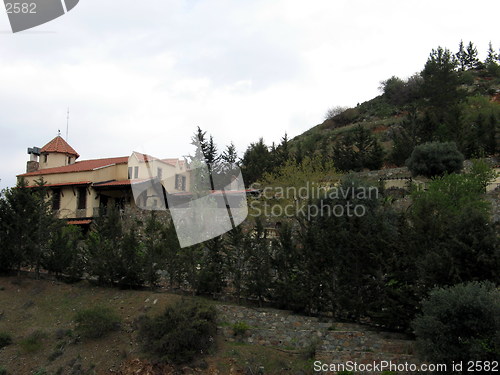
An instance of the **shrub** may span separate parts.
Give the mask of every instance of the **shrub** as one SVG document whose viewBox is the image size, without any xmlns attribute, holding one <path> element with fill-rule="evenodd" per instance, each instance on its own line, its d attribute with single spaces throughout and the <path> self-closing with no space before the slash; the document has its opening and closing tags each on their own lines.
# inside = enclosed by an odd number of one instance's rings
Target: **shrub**
<svg viewBox="0 0 500 375">
<path fill-rule="evenodd" d="M 163 314 L 154 318 L 144 317 L 140 325 L 140 337 L 142 341 L 142 346 L 144 351 L 152 356 L 157 361 L 178 364 L 192 361 L 194 357 L 207 352 L 213 344 L 216 331 L 216 312 L 213 307 L 192 302 L 181 301 L 167 308 Z"/>
<path fill-rule="evenodd" d="M 19 344 L 24 352 L 28 353 L 32 353 L 37 351 L 41 349 L 43 345 L 43 341 L 47 336 L 48 335 L 44 332 L 39 330 L 37 330 L 25 338 L 20 341 Z"/>
<path fill-rule="evenodd" d="M 429 298 L 422 303 L 422 315 L 418 316 L 413 322 L 417 343 L 417 349 L 424 358 L 432 362 L 441 363 L 450 363 L 454 361 L 482 361 L 499 359 L 500 353 L 500 292 L 492 282 L 471 282 L 470 283 L 460 284 L 447 288 L 437 288 L 431 292 Z"/>
<path fill-rule="evenodd" d="M 11 335 L 5 332 L 0 332 L 0 349 L 11 344 L 12 342 L 12 340 Z"/>
<path fill-rule="evenodd" d="M 96 307 L 84 310 L 78 312 L 75 318 L 77 324 L 76 331 L 78 334 L 85 338 L 100 338 L 113 331 L 118 329 L 120 324 L 120 319 L 112 309 L 105 307 L 98 306 Z"/>
<path fill-rule="evenodd" d="M 451 142 L 439 143 L 441 142 L 430 142 L 415 147 L 410 157 L 406 163 L 409 169 L 414 176 L 419 175 L 430 177 L 438 176 L 447 173 L 459 172 L 463 166 L 464 156 L 459 152 L 455 143 Z"/>
<path fill-rule="evenodd" d="M 234 324 L 233 324 L 232 328 L 235 336 L 241 336 L 243 335 L 251 328 L 247 323 L 243 322 L 238 322 Z"/>
<path fill-rule="evenodd" d="M 6 369 L 2 366 L 0 364 L 0 375 L 8 375 L 8 373 Z"/>
</svg>

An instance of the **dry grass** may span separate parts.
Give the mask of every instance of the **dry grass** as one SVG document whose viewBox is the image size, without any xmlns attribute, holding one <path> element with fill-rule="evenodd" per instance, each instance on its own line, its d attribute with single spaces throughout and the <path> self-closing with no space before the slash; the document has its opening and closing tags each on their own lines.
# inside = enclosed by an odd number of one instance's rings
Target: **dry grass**
<svg viewBox="0 0 500 375">
<path fill-rule="evenodd" d="M 24 375 L 37 373 L 50 375 L 59 374 L 129 374 L 123 367 L 124 363 L 144 363 L 145 368 L 150 366 L 144 359 L 136 339 L 137 331 L 136 320 L 143 315 L 158 315 L 167 307 L 183 297 L 174 294 L 96 287 L 86 282 L 71 285 L 58 282 L 10 277 L 0 277 L 0 332 L 8 333 L 12 338 L 13 343 L 0 350 L 0 368 L 5 367 L 9 374 Z M 218 337 L 216 354 L 204 358 L 202 362 L 206 367 L 206 373 L 218 372 L 219 374 L 242 373 L 249 369 L 253 371 L 261 366 L 266 369 L 266 374 L 294 374 L 300 370 L 308 371 L 313 366 L 300 356 L 267 347 L 229 343 Z M 74 320 L 77 312 L 95 306 L 100 306 L 111 309 L 119 316 L 121 323 L 120 329 L 98 339 L 83 339 L 78 336 Z"/>
</svg>

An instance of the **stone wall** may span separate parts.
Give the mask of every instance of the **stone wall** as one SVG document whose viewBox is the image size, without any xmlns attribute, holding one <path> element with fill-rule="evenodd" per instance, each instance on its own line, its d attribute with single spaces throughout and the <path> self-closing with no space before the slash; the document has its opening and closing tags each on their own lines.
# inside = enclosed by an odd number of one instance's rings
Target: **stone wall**
<svg viewBox="0 0 500 375">
<path fill-rule="evenodd" d="M 225 339 L 229 341 L 240 341 L 252 344 L 275 347 L 292 351 L 304 351 L 314 346 L 316 350 L 315 360 L 319 360 L 325 363 L 345 363 L 350 360 L 359 363 L 371 363 L 375 361 L 391 361 L 396 364 L 406 362 L 416 364 L 420 363 L 414 353 L 414 342 L 401 334 L 377 331 L 366 326 L 355 324 L 321 320 L 315 317 L 309 317 L 292 314 L 291 312 L 266 308 L 257 309 L 230 305 L 217 305 L 219 316 L 219 330 Z M 234 323 L 244 323 L 250 327 L 243 335 L 236 335 L 234 329 Z"/>
</svg>

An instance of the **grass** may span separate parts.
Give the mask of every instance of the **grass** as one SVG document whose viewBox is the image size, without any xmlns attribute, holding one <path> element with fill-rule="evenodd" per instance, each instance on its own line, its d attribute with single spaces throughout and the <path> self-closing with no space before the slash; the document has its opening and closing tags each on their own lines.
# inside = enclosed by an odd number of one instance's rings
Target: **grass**
<svg viewBox="0 0 500 375">
<path fill-rule="evenodd" d="M 102 306 L 97 306 L 92 308 L 79 311 L 75 317 L 75 322 L 77 323 L 76 332 L 84 338 L 94 339 L 103 337 L 113 331 L 118 329 L 120 324 L 120 318 L 111 308 Z"/>
<path fill-rule="evenodd" d="M 234 333 L 235 336 L 243 336 L 251 327 L 245 322 L 237 322 L 232 325 L 232 329 Z"/>
<path fill-rule="evenodd" d="M 145 358 L 138 345 L 137 321 L 140 316 L 156 316 L 164 312 L 166 308 L 183 298 L 177 295 L 140 290 L 119 290 L 111 288 L 99 288 L 87 282 L 72 284 L 23 278 L 13 283 L 16 277 L 0 277 L 0 287 L 5 289 L 0 293 L 0 303 L 6 318 L 0 321 L 0 332 L 12 333 L 12 343 L 0 350 L 0 362 L 10 374 L 33 374 L 42 368 L 49 374 L 68 374 L 92 368 L 95 373 L 105 373 L 111 368 L 118 370 L 123 363 L 134 358 Z M 204 358 L 209 367 L 216 369 L 225 374 L 233 367 L 236 373 L 244 373 L 247 363 L 265 367 L 265 373 L 281 373 L 283 368 L 291 369 L 292 373 L 303 371 L 309 374 L 312 367 L 302 356 L 269 347 L 237 342 L 227 342 L 220 336 L 216 336 L 217 351 Z M 87 310 L 91 306 L 99 306 L 111 309 L 120 319 L 122 329 L 111 332 L 98 339 L 79 339 L 75 317 L 81 311 Z M 21 307 L 28 301 L 33 301 L 33 305 L 27 310 Z M 43 332 L 33 335 L 39 327 L 43 327 Z M 233 325 L 223 321 L 221 325 Z M 206 299 L 193 298 L 199 302 Z M 153 304 L 154 299 L 158 299 L 157 303 Z M 213 300 L 209 304 L 217 304 Z"/>
<path fill-rule="evenodd" d="M 49 336 L 45 332 L 40 330 L 37 330 L 32 333 L 20 341 L 19 344 L 24 353 L 34 353 L 39 351 L 43 346 L 43 341 Z"/>
</svg>

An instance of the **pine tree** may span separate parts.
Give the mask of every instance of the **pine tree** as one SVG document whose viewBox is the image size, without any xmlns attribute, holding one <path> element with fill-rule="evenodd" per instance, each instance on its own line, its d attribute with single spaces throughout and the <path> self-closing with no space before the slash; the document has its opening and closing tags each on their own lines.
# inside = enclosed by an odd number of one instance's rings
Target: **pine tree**
<svg viewBox="0 0 500 375">
<path fill-rule="evenodd" d="M 466 53 L 464 45 L 463 40 L 461 40 L 459 46 L 459 51 L 455 54 L 457 62 L 458 62 L 459 70 L 461 71 L 465 71 L 466 67 Z"/>
<path fill-rule="evenodd" d="M 455 70 L 456 64 L 449 50 L 439 47 L 435 50 L 433 49 L 428 59 L 422 72 L 423 81 L 422 88 L 422 92 L 423 96 L 431 107 L 439 112 L 445 111 L 450 106 L 458 102 L 463 98 L 459 89 L 459 81 L 457 73 Z"/>
<path fill-rule="evenodd" d="M 254 229 L 253 238 L 248 249 L 249 253 L 248 258 L 248 281 L 246 287 L 247 296 L 257 298 L 260 307 L 268 295 L 268 290 L 271 283 L 271 261 L 269 245 L 269 241 L 267 238 L 267 234 L 262 221 L 258 218 L 257 218 Z"/>
<path fill-rule="evenodd" d="M 270 171 L 272 166 L 271 154 L 268 148 L 264 142 L 263 138 L 260 138 L 259 141 L 250 145 L 245 152 L 242 159 L 242 170 L 245 181 L 249 184 L 254 183 L 262 177 L 264 173 Z"/>
<path fill-rule="evenodd" d="M 484 63 L 486 64 L 484 65 L 488 65 L 496 62 L 498 56 L 497 55 L 494 51 L 491 41 L 490 40 L 487 54 L 487 56 Z"/>
<path fill-rule="evenodd" d="M 248 233 L 242 226 L 237 226 L 227 233 L 227 245 L 223 248 L 225 261 L 224 264 L 225 269 L 224 273 L 229 279 L 239 304 L 247 281 L 246 276 L 247 264 L 249 255 L 248 248 L 250 239 Z"/>
<path fill-rule="evenodd" d="M 465 64 L 466 68 L 471 69 L 475 69 L 479 67 L 480 62 L 478 58 L 478 53 L 477 49 L 473 44 L 472 42 L 469 42 L 465 52 Z"/>
</svg>

